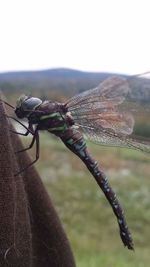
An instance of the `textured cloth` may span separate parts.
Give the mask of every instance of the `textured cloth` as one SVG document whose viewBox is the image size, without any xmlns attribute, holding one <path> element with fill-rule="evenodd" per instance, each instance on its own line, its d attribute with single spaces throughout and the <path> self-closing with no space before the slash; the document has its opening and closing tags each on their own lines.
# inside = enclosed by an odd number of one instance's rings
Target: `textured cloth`
<svg viewBox="0 0 150 267">
<path fill-rule="evenodd" d="M 11 127 L 10 119 L 7 119 L 4 115 L 4 107 L 0 101 L 0 266 L 25 267 L 75 267 L 74 261 L 70 246 L 68 241 L 52 203 L 47 193 L 39 176 L 34 167 L 30 167 L 29 169 L 17 176 L 13 176 L 16 172 L 29 164 L 30 160 L 26 152 L 15 154 L 15 151 L 22 149 L 22 145 L 19 139 L 18 135 L 10 132 Z"/>
</svg>

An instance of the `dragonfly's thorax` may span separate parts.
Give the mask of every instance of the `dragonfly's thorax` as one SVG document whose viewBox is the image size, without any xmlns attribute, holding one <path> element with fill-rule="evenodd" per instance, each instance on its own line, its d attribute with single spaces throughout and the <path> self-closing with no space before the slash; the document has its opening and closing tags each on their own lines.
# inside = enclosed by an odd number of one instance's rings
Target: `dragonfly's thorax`
<svg viewBox="0 0 150 267">
<path fill-rule="evenodd" d="M 48 130 L 48 131 L 57 135 L 60 135 L 65 132 L 68 128 L 74 124 L 74 122 L 70 114 L 64 104 L 58 102 L 44 101 L 33 113 L 32 112 L 28 118 L 29 122 L 33 124 L 38 124 L 38 129 L 41 130 Z"/>
</svg>

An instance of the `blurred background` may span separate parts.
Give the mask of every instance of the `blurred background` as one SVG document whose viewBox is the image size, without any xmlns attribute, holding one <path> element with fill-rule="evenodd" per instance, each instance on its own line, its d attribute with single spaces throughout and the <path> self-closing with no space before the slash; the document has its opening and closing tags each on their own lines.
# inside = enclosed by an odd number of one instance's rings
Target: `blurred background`
<svg viewBox="0 0 150 267">
<path fill-rule="evenodd" d="M 0 88 L 10 103 L 15 105 L 16 100 L 22 93 L 39 97 L 44 100 L 50 99 L 64 102 L 70 97 L 85 90 L 92 88 L 111 75 L 121 75 L 125 77 L 150 70 L 150 55 L 149 51 L 150 41 L 148 33 L 150 20 L 148 1 L 110 0 L 85 0 L 76 1 L 70 0 L 41 0 L 37 1 L 1 0 L 0 5 L 1 14 L 0 23 L 1 40 L 0 45 Z M 150 258 L 149 252 L 150 236 L 149 230 L 150 218 L 150 155 L 140 152 L 121 148 L 104 147 L 88 142 L 89 149 L 105 171 L 124 209 L 126 216 L 135 244 L 135 253 L 124 248 L 119 237 L 118 226 L 111 209 L 89 172 L 78 158 L 65 148 L 63 144 L 55 137 L 47 133 L 41 133 L 40 159 L 36 166 L 53 201 L 71 244 L 78 267 L 96 267 L 100 266 L 107 267 L 142 267 L 149 266 Z M 150 138 L 150 84 L 149 75 L 139 78 L 133 79 L 130 84 L 136 100 L 141 100 L 141 106 L 146 108 L 138 118 L 136 130 L 140 135 Z M 30 138 L 21 138 L 25 145 L 30 142 Z M 29 154 L 34 157 L 34 148 Z M 11 115 L 12 110 L 8 110 Z"/>
</svg>

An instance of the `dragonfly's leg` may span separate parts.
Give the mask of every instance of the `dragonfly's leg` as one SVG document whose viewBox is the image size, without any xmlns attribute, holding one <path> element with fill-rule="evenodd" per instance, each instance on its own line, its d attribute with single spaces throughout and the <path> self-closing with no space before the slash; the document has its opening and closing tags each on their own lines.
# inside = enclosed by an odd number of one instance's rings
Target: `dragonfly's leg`
<svg viewBox="0 0 150 267">
<path fill-rule="evenodd" d="M 38 161 L 39 157 L 40 148 L 39 147 L 39 135 L 38 130 L 35 130 L 34 140 L 34 143 L 33 141 L 32 139 L 33 144 L 34 144 L 35 141 L 36 143 L 36 157 L 34 161 L 33 161 L 24 168 L 18 171 L 15 175 L 16 176 L 23 172 L 29 168 L 31 166 L 37 161 Z"/>
<path fill-rule="evenodd" d="M 36 142 L 37 135 L 35 130 L 35 134 L 34 132 L 32 140 L 29 146 L 28 147 L 21 150 L 14 152 L 17 153 L 23 152 L 32 148 L 34 144 L 35 140 Z M 32 124 L 30 127 L 32 130 L 33 132 L 33 129 Z"/>
<path fill-rule="evenodd" d="M 65 145 L 83 161 L 95 179 L 97 183 L 102 190 L 111 206 L 117 218 L 119 227 L 120 229 L 120 235 L 124 245 L 128 247 L 128 249 L 133 249 L 133 243 L 131 235 L 128 229 L 128 228 L 124 215 L 123 211 L 120 205 L 116 195 L 109 184 L 106 176 L 101 170 L 98 165 L 97 161 L 94 160 L 90 154 L 87 149 L 86 143 L 81 133 L 75 130 L 69 128 L 68 132 L 65 133 L 63 137 L 61 137 L 61 138 Z"/>
<path fill-rule="evenodd" d="M 30 126 L 29 128 L 27 128 L 25 133 L 14 131 L 16 130 L 11 130 L 10 128 L 10 132 L 11 132 L 18 135 L 27 136 L 30 134 L 34 135 L 33 126 L 31 131 L 31 129 Z"/>
<path fill-rule="evenodd" d="M 21 133 L 13 130 L 9 130 L 12 132 L 19 135 L 27 136 L 29 133 L 33 135 L 34 134 L 34 130 L 33 129 L 32 124 L 29 123 L 29 126 L 27 127 L 21 122 L 15 118 L 6 114 L 5 115 L 6 117 L 12 119 L 18 123 L 27 130 L 26 131 L 25 133 Z"/>
<path fill-rule="evenodd" d="M 28 136 L 28 135 L 30 132 L 28 130 L 24 133 L 19 132 L 12 130 L 9 131 L 12 132 L 12 133 L 24 136 Z"/>
</svg>

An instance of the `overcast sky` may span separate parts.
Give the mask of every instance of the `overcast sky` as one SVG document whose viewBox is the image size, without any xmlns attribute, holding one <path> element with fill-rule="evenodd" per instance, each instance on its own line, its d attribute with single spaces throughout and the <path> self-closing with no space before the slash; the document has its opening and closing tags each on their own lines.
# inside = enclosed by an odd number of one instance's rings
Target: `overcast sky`
<svg viewBox="0 0 150 267">
<path fill-rule="evenodd" d="M 57 67 L 65 67 L 83 70 L 98 71 L 104 71 L 134 74 L 150 70 L 150 0 L 0 0 L 0 71 L 22 70 L 41 69 Z"/>
</svg>

